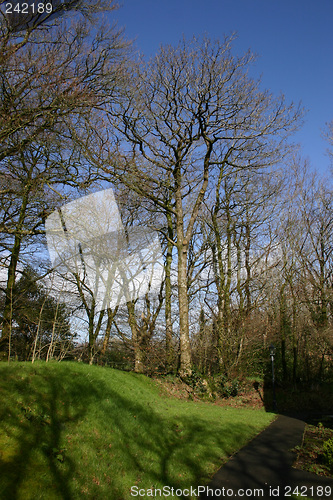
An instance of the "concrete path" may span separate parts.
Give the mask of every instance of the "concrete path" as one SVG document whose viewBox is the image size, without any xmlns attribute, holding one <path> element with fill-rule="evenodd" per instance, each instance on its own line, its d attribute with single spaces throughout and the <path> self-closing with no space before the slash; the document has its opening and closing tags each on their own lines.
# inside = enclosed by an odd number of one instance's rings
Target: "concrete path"
<svg viewBox="0 0 333 500">
<path fill-rule="evenodd" d="M 230 459 L 214 476 L 205 493 L 200 495 L 200 499 L 225 498 L 262 498 L 271 500 L 275 498 L 290 498 L 296 487 L 303 497 L 327 499 L 333 499 L 333 479 L 323 477 L 303 471 L 293 469 L 292 464 L 295 458 L 295 454 L 289 450 L 301 444 L 305 425 L 305 421 L 280 415 L 273 423 Z"/>
</svg>

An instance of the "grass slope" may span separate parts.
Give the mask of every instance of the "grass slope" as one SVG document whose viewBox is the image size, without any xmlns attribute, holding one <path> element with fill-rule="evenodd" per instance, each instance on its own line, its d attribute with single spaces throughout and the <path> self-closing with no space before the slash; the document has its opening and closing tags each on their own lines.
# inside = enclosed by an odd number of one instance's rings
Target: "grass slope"
<svg viewBox="0 0 333 500">
<path fill-rule="evenodd" d="M 99 499 L 125 500 L 131 498 L 131 485 L 147 489 L 168 486 L 181 489 L 207 484 L 209 478 L 221 463 L 270 423 L 274 416 L 261 410 L 222 408 L 210 403 L 198 403 L 177 400 L 163 395 L 155 382 L 144 376 L 100 367 L 68 362 L 56 363 L 22 363 L 0 364 L 0 498 L 20 500 Z"/>
</svg>

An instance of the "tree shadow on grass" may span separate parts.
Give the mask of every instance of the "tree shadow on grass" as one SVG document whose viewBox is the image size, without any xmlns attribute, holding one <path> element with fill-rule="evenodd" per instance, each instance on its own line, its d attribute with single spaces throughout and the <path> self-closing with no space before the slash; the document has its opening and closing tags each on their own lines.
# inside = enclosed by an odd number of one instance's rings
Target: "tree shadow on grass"
<svg viewBox="0 0 333 500">
<path fill-rule="evenodd" d="M 168 416 L 167 402 L 164 414 L 154 409 L 154 403 L 123 394 L 120 386 L 114 389 L 100 378 L 90 380 L 74 364 L 72 369 L 60 371 L 51 369 L 35 370 L 30 367 L 23 372 L 12 369 L 1 369 L 3 377 L 0 416 L 5 438 L 0 438 L 1 451 L 0 460 L 0 498 L 6 500 L 47 498 L 69 500 L 80 498 L 124 500 L 131 497 L 129 483 L 144 488 L 167 486 L 176 489 L 183 489 L 189 486 L 190 479 L 194 486 L 208 480 L 206 463 L 219 463 L 221 456 L 229 456 L 249 434 L 250 426 L 244 422 L 229 422 L 222 426 L 212 427 L 207 438 L 207 421 L 192 413 Z M 100 442 L 93 451 L 96 455 L 97 463 L 91 464 L 88 471 L 79 471 L 80 466 L 74 457 L 64 449 L 65 432 L 83 421 L 93 405 L 96 412 L 96 425 L 101 435 Z M 118 438 L 115 443 L 121 450 L 106 450 L 105 436 L 111 427 L 113 432 L 117 432 Z M 100 472 L 98 460 L 112 463 L 113 476 L 106 473 L 109 464 L 104 463 Z M 79 486 L 73 491 L 73 477 L 78 478 Z M 135 387 L 141 387 L 139 377 Z M 115 473 L 115 463 L 120 472 Z M 81 496 L 77 491 L 85 491 Z M 200 450 L 197 455 L 193 450 Z"/>
<path fill-rule="evenodd" d="M 124 418 L 117 420 L 116 426 L 122 437 L 123 450 L 127 455 L 127 462 L 138 477 L 145 475 L 147 480 L 138 486 L 142 488 L 151 488 L 154 484 L 158 489 L 163 485 L 180 490 L 208 482 L 212 470 L 207 471 L 207 464 L 219 464 L 233 453 L 248 440 L 250 434 L 255 435 L 258 430 L 247 422 L 233 422 L 229 420 L 223 425 L 219 422 L 212 422 L 207 435 L 207 420 L 195 415 L 189 410 L 188 415 L 168 416 L 167 408 L 164 415 L 157 414 L 152 407 L 134 403 L 130 400 L 122 397 L 117 392 L 111 396 L 117 401 L 117 406 L 123 409 Z M 133 425 L 128 427 L 128 419 L 132 416 Z M 179 494 L 178 498 L 189 498 Z M 147 455 L 151 457 L 147 463 Z"/>
<path fill-rule="evenodd" d="M 49 498 L 61 498 L 68 500 L 72 498 L 69 482 L 74 472 L 75 465 L 69 456 L 64 461 L 62 435 L 67 423 L 76 422 L 81 419 L 87 410 L 87 405 L 76 404 L 74 411 L 72 402 L 86 388 L 83 381 L 77 380 L 69 385 L 67 377 L 73 377 L 73 373 L 59 375 L 52 370 L 48 371 L 28 370 L 21 376 L 16 376 L 14 370 L 2 369 L 3 380 L 2 384 L 0 417 L 5 436 L 1 441 L 0 468 L 0 489 L 1 499 L 12 499 L 23 498 L 22 489 L 29 474 L 36 474 L 35 478 L 29 478 L 29 485 L 36 485 L 36 492 L 30 491 L 25 498 L 37 498 L 44 493 L 38 489 L 42 487 L 46 468 L 51 479 L 52 487 Z M 85 403 L 97 396 L 93 393 L 88 391 Z"/>
</svg>

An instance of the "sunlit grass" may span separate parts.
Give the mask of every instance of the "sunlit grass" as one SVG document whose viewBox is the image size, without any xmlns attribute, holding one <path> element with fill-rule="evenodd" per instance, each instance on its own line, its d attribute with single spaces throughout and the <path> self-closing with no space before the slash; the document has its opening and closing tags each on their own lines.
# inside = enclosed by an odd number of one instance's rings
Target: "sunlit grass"
<svg viewBox="0 0 333 500">
<path fill-rule="evenodd" d="M 261 410 L 222 408 L 210 403 L 198 403 L 173 399 L 163 394 L 155 382 L 144 376 L 100 367 L 68 362 L 31 365 L 27 363 L 0 364 L 0 499 L 34 500 L 43 499 L 100 499 L 125 500 L 131 498 L 130 489 L 135 485 L 145 489 L 167 486 L 181 489 L 207 484 L 210 477 L 222 462 L 266 426 L 275 417 Z"/>
</svg>

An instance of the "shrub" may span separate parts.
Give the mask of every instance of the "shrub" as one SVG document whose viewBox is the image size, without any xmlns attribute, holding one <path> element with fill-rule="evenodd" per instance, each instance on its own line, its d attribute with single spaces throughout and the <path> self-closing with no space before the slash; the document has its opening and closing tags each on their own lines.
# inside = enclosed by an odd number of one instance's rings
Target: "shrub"
<svg viewBox="0 0 333 500">
<path fill-rule="evenodd" d="M 333 438 L 330 439 L 324 442 L 323 447 L 323 459 L 325 464 L 333 471 Z"/>
<path fill-rule="evenodd" d="M 239 389 L 239 381 L 238 379 L 228 380 L 227 376 L 223 376 L 219 376 L 214 379 L 214 386 L 215 390 L 220 397 L 227 398 L 234 397 L 238 395 Z"/>
<path fill-rule="evenodd" d="M 192 370 L 192 374 L 183 379 L 185 383 L 191 387 L 196 393 L 200 394 L 204 394 L 208 392 L 208 384 L 199 372 L 195 370 Z"/>
</svg>

